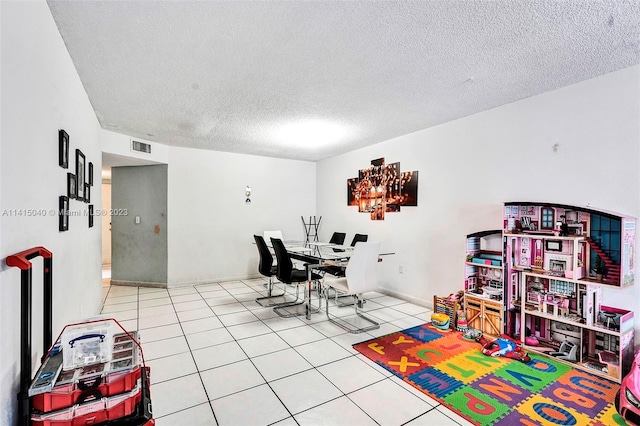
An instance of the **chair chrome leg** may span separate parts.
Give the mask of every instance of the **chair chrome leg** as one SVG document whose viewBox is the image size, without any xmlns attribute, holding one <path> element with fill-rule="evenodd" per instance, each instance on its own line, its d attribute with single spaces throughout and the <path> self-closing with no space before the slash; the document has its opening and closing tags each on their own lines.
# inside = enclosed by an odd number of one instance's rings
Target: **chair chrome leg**
<svg viewBox="0 0 640 426">
<path fill-rule="evenodd" d="M 273 290 L 275 286 L 271 278 L 267 284 L 267 295 L 255 299 L 255 302 L 264 307 L 270 307 L 292 303 L 297 301 L 297 295 L 295 300 L 291 301 L 286 301 L 285 298 L 287 294 L 286 288 L 286 284 L 282 283 L 283 284 L 282 293 L 278 294 L 273 294 Z M 265 303 L 265 301 L 272 302 L 270 300 L 281 297 L 284 299 L 282 301 L 269 303 Z"/>
<path fill-rule="evenodd" d="M 284 305 L 280 305 L 273 308 L 274 312 L 281 317 L 286 318 L 305 315 L 312 313 L 316 313 L 320 311 L 321 307 L 321 299 L 322 298 L 318 297 L 318 306 L 316 307 L 311 305 L 311 298 L 309 295 L 309 302 L 307 305 L 305 300 L 295 303 L 291 303 Z M 297 295 L 299 291 L 299 287 L 303 285 L 305 286 L 307 285 L 306 281 L 296 286 Z M 306 292 L 306 287 L 304 291 Z"/>
<path fill-rule="evenodd" d="M 351 296 L 352 295 L 346 295 L 342 294 L 342 295 L 334 289 L 330 288 L 328 288 L 324 291 L 333 291 L 334 295 L 334 299 L 337 306 L 341 307 L 348 306 L 352 306 L 354 302 Z M 359 299 L 360 301 L 361 306 L 363 305 L 362 304 L 366 303 L 366 299 Z M 348 301 L 342 301 L 345 300 L 348 299 Z"/>
<path fill-rule="evenodd" d="M 336 325 L 350 333 L 356 334 L 380 328 L 379 323 L 366 316 L 358 309 L 362 307 L 362 303 L 358 299 L 357 295 L 351 295 L 353 301 L 351 304 L 342 306 L 348 306 L 353 305 L 355 308 L 355 314 L 360 318 L 368 322 L 370 325 L 358 328 L 358 327 L 348 322 L 341 318 L 335 316 L 331 316 L 329 312 L 329 297 L 327 292 L 326 298 L 326 313 L 328 321 Z"/>
<path fill-rule="evenodd" d="M 277 307 L 283 307 L 295 305 L 302 302 L 300 296 L 299 288 L 296 286 L 295 298 L 293 300 L 278 302 L 271 304 L 265 304 L 261 303 L 258 299 L 266 299 L 267 297 L 256 298 L 256 302 L 260 305 L 266 307 L 274 307 L 274 309 Z M 283 298 L 291 294 L 285 291 L 284 295 L 278 295 Z M 292 293 L 291 296 L 295 296 Z M 279 296 L 271 296 L 273 297 L 277 297 Z M 288 284 L 284 284 L 285 286 Z"/>
</svg>

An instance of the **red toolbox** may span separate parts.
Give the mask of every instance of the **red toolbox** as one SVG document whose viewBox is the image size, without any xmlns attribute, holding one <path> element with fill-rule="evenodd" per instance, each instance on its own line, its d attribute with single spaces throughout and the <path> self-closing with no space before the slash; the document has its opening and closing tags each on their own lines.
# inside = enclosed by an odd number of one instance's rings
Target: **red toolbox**
<svg viewBox="0 0 640 426">
<path fill-rule="evenodd" d="M 142 399 L 141 387 L 137 386 L 129 392 L 107 398 L 99 398 L 92 401 L 84 402 L 65 409 L 43 414 L 33 414 L 31 418 L 32 426 L 82 426 L 102 423 L 123 418 L 132 414 Z"/>
<path fill-rule="evenodd" d="M 80 380 L 66 384 L 57 385 L 49 392 L 37 395 L 32 398 L 33 409 L 45 413 L 70 407 L 88 396 L 109 397 L 124 393 L 133 390 L 140 379 L 142 367 L 138 366 L 132 370 L 109 374 L 105 376 L 98 376 Z"/>
<path fill-rule="evenodd" d="M 31 402 L 31 426 L 68 426 L 105 425 L 150 426 L 155 424 L 152 416 L 149 383 L 150 368 L 145 366 L 140 345 L 137 340 L 137 333 L 124 331 L 116 320 L 110 318 L 97 320 L 66 326 L 57 342 L 46 356 L 28 391 Z M 74 348 L 74 364 L 64 371 L 62 360 L 67 343 L 80 340 L 86 343 L 83 348 Z M 77 333 L 86 324 L 89 339 Z M 103 323 L 112 322 L 117 325 L 111 332 Z M 92 363 L 94 359 L 106 359 L 107 362 Z M 95 332 L 95 326 L 104 331 L 103 335 Z M 66 333 L 67 327 L 72 328 L 73 334 Z M 103 345 L 103 341 L 109 341 L 108 348 Z M 99 351 L 98 356 L 94 352 L 84 353 L 88 351 Z M 70 341 L 69 335 L 74 336 Z"/>
<path fill-rule="evenodd" d="M 113 426 L 154 426 L 150 393 L 149 368 L 145 366 L 141 348 L 133 333 L 129 333 L 113 318 L 90 321 L 65 326 L 61 335 L 77 326 L 98 325 L 93 323 L 108 321 L 114 323 L 113 332 L 106 333 L 101 329 L 60 340 L 60 335 L 52 347 L 53 277 L 53 254 L 44 247 L 34 247 L 6 257 L 6 266 L 21 269 L 20 338 L 20 383 L 18 395 L 18 413 L 17 424 L 21 426 L 82 426 L 98 424 Z M 43 330 L 43 350 L 48 350 L 35 377 L 31 378 L 32 370 L 32 258 L 43 257 L 43 305 L 42 310 Z"/>
<path fill-rule="evenodd" d="M 99 398 L 109 397 L 131 391 L 136 385 L 141 377 L 142 367 L 139 360 L 138 349 L 128 334 L 122 333 L 115 336 L 114 340 L 112 360 L 106 363 L 95 364 L 66 371 L 59 371 L 53 386 L 33 389 L 32 385 L 29 393 L 32 398 L 32 409 L 45 413 L 70 407 L 91 396 Z M 46 361 L 40 369 L 47 369 Z M 132 332 L 131 336 L 135 338 L 137 333 Z M 43 374 L 39 371 L 37 377 Z"/>
</svg>

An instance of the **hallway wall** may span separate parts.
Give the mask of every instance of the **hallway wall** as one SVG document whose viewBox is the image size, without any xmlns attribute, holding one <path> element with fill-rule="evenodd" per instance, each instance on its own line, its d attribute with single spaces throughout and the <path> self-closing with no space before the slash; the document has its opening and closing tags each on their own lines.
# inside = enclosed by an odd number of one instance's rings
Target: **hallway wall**
<svg viewBox="0 0 640 426">
<path fill-rule="evenodd" d="M 9 255 L 37 246 L 43 246 L 53 253 L 53 330 L 56 335 L 66 324 L 99 311 L 102 293 L 100 247 L 101 234 L 98 226 L 88 227 L 88 204 L 77 200 L 69 200 L 69 231 L 58 231 L 58 199 L 67 193 L 67 173 L 76 173 L 75 150 L 79 148 L 94 166 L 94 183 L 91 202 L 96 210 L 101 208 L 100 184 L 101 154 L 99 139 L 100 126 L 45 1 L 13 2 L 1 1 L 0 6 L 0 38 L 2 55 L 1 80 L 0 175 L 0 257 L 0 340 L 4 347 L 0 354 L 0 425 L 15 425 L 17 413 L 16 395 L 19 387 L 20 361 L 20 269 L 7 267 L 4 259 Z M 33 269 L 33 329 L 32 364 L 34 372 L 44 351 L 42 347 L 42 258 L 32 259 Z M 70 137 L 69 166 L 66 170 L 58 165 L 58 129 L 64 129 Z"/>
</svg>

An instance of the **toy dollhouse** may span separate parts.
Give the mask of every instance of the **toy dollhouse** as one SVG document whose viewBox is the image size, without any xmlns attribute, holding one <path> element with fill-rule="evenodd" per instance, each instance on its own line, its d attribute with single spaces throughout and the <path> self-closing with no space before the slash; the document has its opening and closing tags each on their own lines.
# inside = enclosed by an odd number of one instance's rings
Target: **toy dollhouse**
<svg viewBox="0 0 640 426">
<path fill-rule="evenodd" d="M 551 203 L 509 202 L 504 204 L 502 231 L 481 232 L 467 236 L 467 252 L 465 282 L 465 301 L 469 326 L 491 335 L 506 334 L 525 343 L 527 350 L 544 354 L 619 382 L 628 371 L 633 360 L 633 311 L 601 305 L 602 292 L 611 291 L 634 284 L 635 219 L 624 215 L 591 209 Z M 503 257 L 495 259 L 497 252 Z"/>
</svg>

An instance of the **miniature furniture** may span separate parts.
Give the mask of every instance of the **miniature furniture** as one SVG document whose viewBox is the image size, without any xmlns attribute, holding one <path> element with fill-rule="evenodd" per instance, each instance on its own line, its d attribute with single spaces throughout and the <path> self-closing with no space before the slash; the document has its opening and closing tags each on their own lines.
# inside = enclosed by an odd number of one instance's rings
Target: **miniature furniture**
<svg viewBox="0 0 640 426">
<path fill-rule="evenodd" d="M 503 334 L 503 318 L 505 314 L 503 276 L 502 257 L 502 230 L 488 230 L 467 235 L 466 242 L 465 285 L 465 293 L 464 300 L 468 327 L 478 329 L 484 334 L 491 337 L 497 337 Z"/>
<path fill-rule="evenodd" d="M 503 333 L 503 304 L 499 301 L 491 300 L 481 297 L 477 297 L 466 293 L 465 298 L 465 304 L 467 312 L 467 324 L 468 328 L 474 328 L 480 330 L 485 336 L 498 337 Z"/>
<path fill-rule="evenodd" d="M 633 360 L 634 336 L 633 311 L 601 304 L 602 294 L 634 284 L 634 264 L 636 219 L 626 215 L 563 204 L 531 202 L 508 202 L 504 204 L 501 230 L 477 232 L 466 237 L 465 304 L 469 328 L 477 328 L 490 335 L 506 334 L 512 338 L 524 342 L 526 351 L 547 355 L 563 352 L 553 359 L 618 382 L 628 373 Z M 530 342 L 537 341 L 536 345 L 527 345 L 527 337 Z"/>
<path fill-rule="evenodd" d="M 620 382 L 632 364 L 634 340 L 633 311 L 601 305 L 602 293 L 634 284 L 633 256 L 635 241 L 635 219 L 629 216 L 586 208 L 550 203 L 505 202 L 503 216 L 505 297 L 513 314 L 508 318 L 507 335 L 525 340 L 523 329 L 529 329 L 538 341 L 538 346 L 524 345 L 527 350 L 551 356 L 572 366 Z M 602 278 L 597 277 L 603 268 L 608 273 Z M 601 353 L 614 355 L 602 358 Z"/>
<path fill-rule="evenodd" d="M 554 351 L 548 352 L 548 354 L 557 358 L 572 362 L 576 362 L 577 358 L 577 352 L 578 346 L 566 340 L 562 342 L 558 352 Z"/>
</svg>

